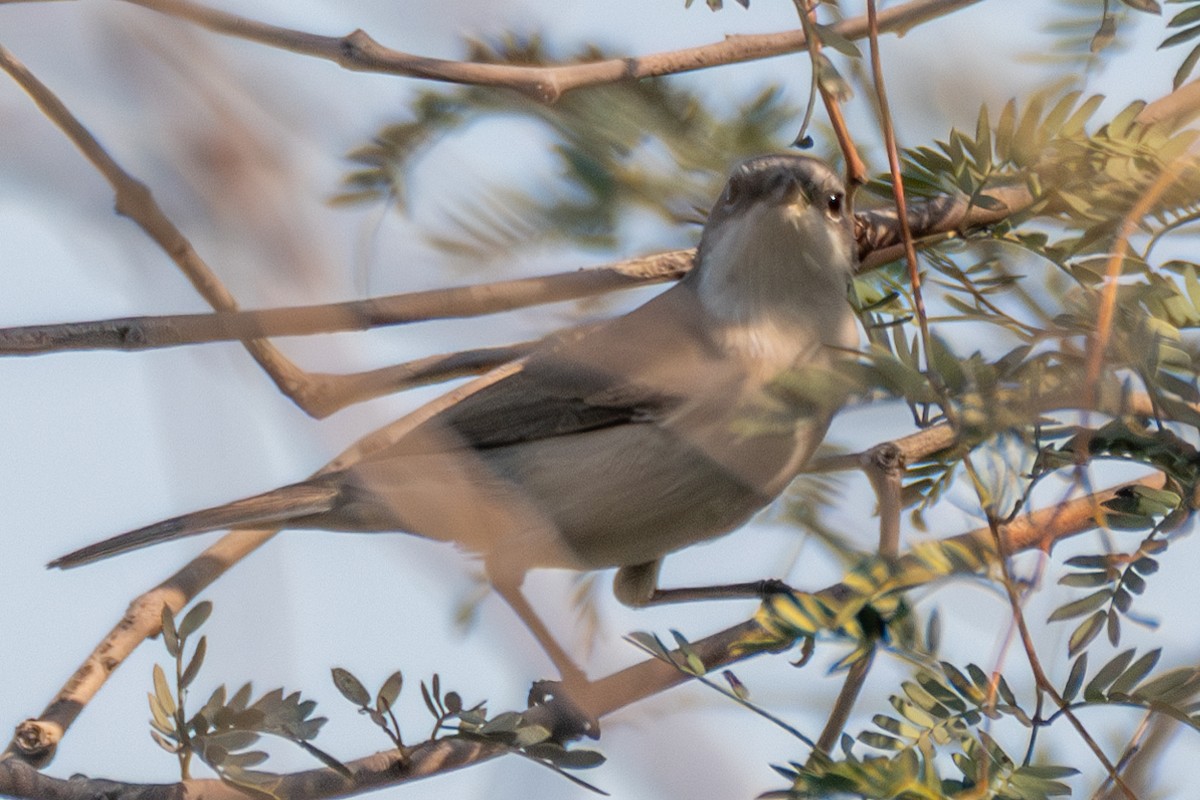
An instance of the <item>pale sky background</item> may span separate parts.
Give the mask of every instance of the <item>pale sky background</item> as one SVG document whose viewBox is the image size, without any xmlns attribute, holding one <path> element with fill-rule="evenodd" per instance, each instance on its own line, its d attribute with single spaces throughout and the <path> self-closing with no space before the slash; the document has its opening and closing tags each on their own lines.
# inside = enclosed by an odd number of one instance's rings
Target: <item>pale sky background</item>
<svg viewBox="0 0 1200 800">
<path fill-rule="evenodd" d="M 160 203 L 246 307 L 321 302 L 572 268 L 609 259 L 589 252 L 562 262 L 533 257 L 484 274 L 453 265 L 418 239 L 475 187 L 509 181 L 532 187 L 552 176 L 543 136 L 523 122 L 487 123 L 440 143 L 413 176 L 413 218 L 324 205 L 347 166 L 343 154 L 404 113 L 406 97 L 429 83 L 344 71 L 329 63 L 217 36 L 119 2 L 0 4 L 0 40 L 62 97 L 124 167 L 149 184 Z M 307 475 L 350 442 L 443 389 L 378 400 L 316 423 L 282 397 L 237 344 L 134 353 L 85 353 L 0 361 L 0 492 L 6 554 L 0 561 L 0 703 L 5 727 L 37 714 L 130 602 L 213 540 L 214 534 L 65 573 L 44 571 L 44 562 L 80 545 L 154 520 L 265 490 Z M 192 696 L 197 707 L 217 683 L 303 691 L 330 720 L 316 744 L 345 760 L 387 747 L 387 741 L 332 689 L 329 667 L 348 667 L 374 689 L 397 667 L 409 680 L 399 706 L 404 733 L 418 741 L 430 726 L 416 683 L 436 672 L 470 704 L 487 697 L 492 711 L 521 708 L 530 679 L 552 676 L 550 666 L 506 606 L 490 597 L 469 634 L 453 629 L 454 608 L 472 592 L 472 564 L 448 548 L 407 537 L 290 532 L 273 540 L 202 595 L 215 603 L 207 662 Z M 167 259 L 129 222 L 114 215 L 109 187 L 9 80 L 0 80 L 0 326 L 208 310 Z M 341 2 L 262 0 L 224 5 L 258 19 L 332 35 L 362 27 L 386 45 L 428 56 L 460 57 L 463 38 L 539 31 L 562 52 L 591 40 L 619 53 L 644 54 L 795 26 L 791 2 L 756 0 L 749 12 L 732 2 L 718 15 L 677 0 L 593 2 Z M 611 761 L 581 776 L 620 798 L 746 798 L 784 785 L 767 765 L 805 758 L 800 742 L 700 686 L 671 691 L 608 718 L 599 747 Z M 1045 48 L 1036 15 L 1046 4 L 992 0 L 900 38 L 887 37 L 884 58 L 902 144 L 925 143 L 954 123 L 972 127 L 979 104 L 1028 94 L 1049 72 L 1019 57 Z M 131 656 L 73 727 L 48 772 L 163 782 L 177 778 L 177 765 L 145 733 L 151 665 L 167 659 L 156 640 Z M 350 371 L 469 346 L 528 338 L 573 318 L 570 306 L 528 310 L 488 322 L 449 323 L 281 342 L 284 351 L 309 370 Z M 825 586 L 836 570 L 788 528 L 767 523 L 667 559 L 666 585 L 737 581 L 777 575 L 807 589 Z M 753 613 L 750 601 L 630 612 L 613 601 L 600 575 L 604 624 L 589 669 L 598 676 L 641 659 L 619 636 L 636 629 L 703 637 Z M 814 664 L 796 672 L 782 658 L 758 659 L 735 669 L 758 702 L 815 737 L 840 679 L 824 671 L 846 648 L 827 644 Z M 524 760 L 510 758 L 380 794 L 391 797 L 583 797 L 582 790 Z M 994 666 L 1008 610 L 994 593 L 965 586 L 918 595 L 944 611 L 946 657 Z M 729 108 L 774 81 L 800 106 L 807 90 L 805 58 L 794 56 L 678 77 Z M 1165 94 L 1182 50 L 1156 55 L 1143 48 L 1090 79 L 1088 89 L 1109 94 L 1111 108 Z M 882 408 L 844 413 L 830 438 L 858 447 L 910 431 L 906 411 Z M 561 637 L 573 637 L 570 575 L 538 572 L 527 591 Z M 1184 591 L 1195 544 L 1177 543 L 1139 607 L 1194 601 Z M 1179 663 L 1196 662 L 1195 629 L 1175 614 L 1152 636 L 1128 626 L 1126 646 L 1159 641 Z M 691 241 L 696 233 L 630 225 L 612 259 Z M 904 668 L 884 657 L 873 674 L 850 731 L 863 730 Z M 851 480 L 841 524 L 867 541 L 874 535 L 865 488 Z M 318 766 L 294 746 L 274 746 L 267 767 L 280 771 Z M 977 525 L 965 504 L 937 515 L 937 534 L 952 534 Z M 1046 660 L 1064 667 L 1066 624 L 1043 638 Z M 1070 596 L 1050 587 L 1030 611 L 1033 620 Z M 1200 746 L 1184 733 L 1170 751 L 1176 765 Z M 864 141 L 876 141 L 858 102 L 849 109 Z M 1136 712 L 1089 716 L 1122 724 L 1113 731 L 1131 731 Z M 1162 39 L 1161 22 L 1146 17 L 1138 31 L 1151 43 Z M 1023 658 L 1014 648 L 1004 661 L 1025 689 Z M 1041 741 L 1071 742 L 1074 735 L 1056 730 Z"/>
</svg>

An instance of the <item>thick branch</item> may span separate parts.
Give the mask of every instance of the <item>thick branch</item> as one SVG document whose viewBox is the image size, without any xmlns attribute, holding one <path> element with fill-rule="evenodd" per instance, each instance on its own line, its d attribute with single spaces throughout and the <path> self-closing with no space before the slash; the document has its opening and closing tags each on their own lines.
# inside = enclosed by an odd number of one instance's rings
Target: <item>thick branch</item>
<svg viewBox="0 0 1200 800">
<path fill-rule="evenodd" d="M 402 762 L 395 751 L 379 753 L 346 763 L 355 778 L 350 783 L 330 769 L 317 769 L 281 776 L 281 782 L 272 788 L 275 797 L 313 799 L 349 796 L 388 786 L 398 785 L 480 763 L 504 754 L 505 748 L 491 743 L 450 738 L 419 744 L 410 749 Z M 125 800 L 244 800 L 251 795 L 219 780 L 195 780 L 184 783 L 139 785 L 98 778 L 75 778 L 64 780 L 44 775 L 19 759 L 0 760 L 0 792 L 9 797 L 39 800 L 91 800 L 101 797 Z"/>
</svg>

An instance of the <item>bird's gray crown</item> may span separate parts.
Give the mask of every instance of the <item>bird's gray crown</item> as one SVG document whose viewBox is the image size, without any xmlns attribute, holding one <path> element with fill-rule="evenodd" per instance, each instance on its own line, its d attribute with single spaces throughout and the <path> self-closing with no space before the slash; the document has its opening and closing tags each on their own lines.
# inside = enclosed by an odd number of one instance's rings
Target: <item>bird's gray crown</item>
<svg viewBox="0 0 1200 800">
<path fill-rule="evenodd" d="M 709 215 L 708 227 L 712 227 L 758 203 L 784 204 L 792 202 L 802 197 L 808 204 L 823 207 L 838 217 L 842 216 L 845 192 L 841 177 L 824 162 L 812 157 L 795 154 L 773 154 L 752 158 L 741 163 L 732 172 L 723 192 Z"/>
</svg>

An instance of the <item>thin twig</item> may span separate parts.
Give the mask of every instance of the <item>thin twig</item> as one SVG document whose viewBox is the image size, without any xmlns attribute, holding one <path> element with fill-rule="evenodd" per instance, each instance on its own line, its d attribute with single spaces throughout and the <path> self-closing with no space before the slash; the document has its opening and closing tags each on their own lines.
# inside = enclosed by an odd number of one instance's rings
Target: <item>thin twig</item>
<svg viewBox="0 0 1200 800">
<path fill-rule="evenodd" d="M 989 512 L 989 529 L 998 556 L 997 563 L 1001 571 L 1001 581 L 1010 605 L 1012 617 L 1015 621 L 1027 660 L 1039 689 L 1049 697 L 1067 718 L 1114 783 L 1128 800 L 1137 800 L 1131 789 L 1126 785 L 1111 761 L 1059 693 L 1044 671 L 1025 618 L 1020 598 L 1008 567 L 1008 561 L 1014 551 L 1009 549 L 1000 528 L 993 515 Z M 1088 510 L 1089 515 L 1099 516 L 1103 514 L 1101 501 Z"/>
<path fill-rule="evenodd" d="M 831 713 L 817 742 L 816 749 L 822 753 L 829 754 L 843 732 L 862 689 L 874 659 L 876 649 L 873 645 L 849 667 L 841 689 L 832 707 Z"/>
<path fill-rule="evenodd" d="M 926 310 L 921 289 L 920 274 L 912 232 L 908 223 L 907 208 L 900 165 L 900 161 L 879 52 L 879 22 L 875 0 L 867 0 L 867 12 L 869 28 L 870 58 L 887 153 L 904 254 L 908 268 L 914 307 L 920 329 L 924 356 L 927 368 L 929 363 L 931 341 Z"/>
<path fill-rule="evenodd" d="M 887 442 L 865 451 L 859 458 L 860 466 L 867 477 L 877 498 L 878 515 L 880 520 L 879 556 L 893 560 L 899 554 L 900 518 L 903 506 L 902 499 L 902 481 L 906 464 L 904 448 L 897 443 Z M 952 433 L 950 426 L 945 425 L 945 433 Z"/>
<path fill-rule="evenodd" d="M 837 98 L 827 90 L 819 75 L 822 44 L 817 36 L 812 35 L 816 19 L 815 3 L 811 3 L 806 0 L 795 0 L 808 41 L 807 45 L 813 76 L 813 84 L 821 98 L 832 128 L 846 164 L 846 177 L 847 197 L 851 202 L 856 189 L 867 182 L 866 168 L 851 136 Z"/>
</svg>

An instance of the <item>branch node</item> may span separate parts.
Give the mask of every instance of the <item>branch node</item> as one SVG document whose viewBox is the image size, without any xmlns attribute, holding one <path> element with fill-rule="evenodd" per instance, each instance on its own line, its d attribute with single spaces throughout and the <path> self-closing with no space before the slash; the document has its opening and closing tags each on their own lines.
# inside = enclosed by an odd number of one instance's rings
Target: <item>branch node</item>
<svg viewBox="0 0 1200 800">
<path fill-rule="evenodd" d="M 58 743 L 61 739 L 64 732 L 62 727 L 58 724 L 35 719 L 27 719 L 16 727 L 13 740 L 14 752 L 23 761 L 38 769 L 48 764 L 54 757 Z"/>
<path fill-rule="evenodd" d="M 868 472 L 879 474 L 890 478 L 903 473 L 907 460 L 904 452 L 900 446 L 894 442 L 888 441 L 879 444 L 862 453 L 860 460 L 861 468 Z"/>
<path fill-rule="evenodd" d="M 339 43 L 339 56 L 336 63 L 344 67 L 354 69 L 361 69 L 367 59 L 366 53 L 378 43 L 360 27 L 342 38 Z"/>
</svg>

